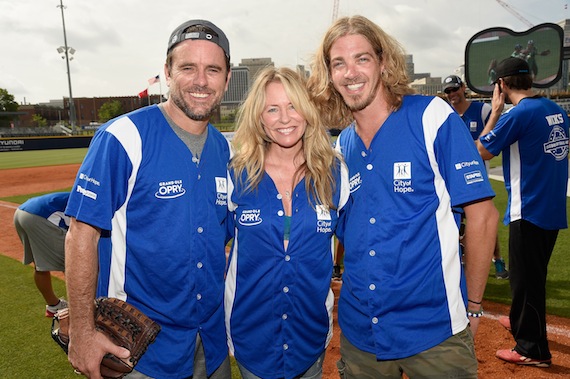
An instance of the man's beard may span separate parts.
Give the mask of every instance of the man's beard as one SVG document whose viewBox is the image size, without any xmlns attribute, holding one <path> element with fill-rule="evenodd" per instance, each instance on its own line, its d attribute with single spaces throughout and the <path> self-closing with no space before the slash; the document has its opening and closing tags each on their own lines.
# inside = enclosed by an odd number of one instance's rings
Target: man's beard
<svg viewBox="0 0 570 379">
<path fill-rule="evenodd" d="M 212 103 L 211 107 L 207 109 L 201 113 L 194 111 L 181 95 L 180 97 L 178 92 L 174 92 L 170 95 L 174 103 L 186 116 L 195 121 L 203 121 L 207 120 L 211 117 L 215 110 L 218 106 L 220 102 L 221 98 L 217 99 Z"/>
<path fill-rule="evenodd" d="M 367 97 L 359 100 L 360 96 L 352 97 L 351 95 L 347 95 L 348 99 L 354 100 L 350 103 L 345 100 L 347 106 L 351 112 L 357 112 L 362 110 L 369 106 L 373 101 L 376 96 L 380 83 L 380 78 L 374 84 L 373 88 L 369 93 Z"/>
</svg>

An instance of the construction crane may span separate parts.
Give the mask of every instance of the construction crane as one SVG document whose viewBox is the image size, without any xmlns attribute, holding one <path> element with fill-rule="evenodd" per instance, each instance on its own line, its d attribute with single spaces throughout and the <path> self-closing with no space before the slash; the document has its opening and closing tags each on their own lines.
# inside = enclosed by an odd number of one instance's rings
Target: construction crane
<svg viewBox="0 0 570 379">
<path fill-rule="evenodd" d="M 500 5 L 516 17 L 522 22 L 529 27 L 533 27 L 535 25 L 521 15 L 508 4 L 504 1 L 500 0 L 496 0 Z"/>
<path fill-rule="evenodd" d="M 333 7 L 332 18 L 332 22 L 333 22 L 337 19 L 338 15 L 338 12 L 339 0 L 333 0 Z"/>
</svg>

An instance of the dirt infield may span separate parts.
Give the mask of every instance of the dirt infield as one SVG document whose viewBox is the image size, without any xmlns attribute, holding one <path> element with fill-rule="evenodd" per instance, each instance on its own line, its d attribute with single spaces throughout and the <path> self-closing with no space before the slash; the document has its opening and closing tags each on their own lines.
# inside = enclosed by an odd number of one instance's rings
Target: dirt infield
<svg viewBox="0 0 570 379">
<path fill-rule="evenodd" d="M 553 365 L 547 369 L 523 367 L 505 363 L 495 358 L 495 351 L 499 349 L 511 348 L 514 344 L 512 338 L 508 332 L 500 326 L 496 320 L 498 315 L 508 315 L 508 306 L 484 301 L 486 313 L 481 322 L 476 339 L 476 346 L 479 363 L 479 377 L 483 379 L 491 379 L 520 378 L 524 379 L 547 378 L 570 378 L 570 320 L 554 316 L 547 316 L 550 347 L 553 357 Z M 0 197 L 60 190 L 72 186 L 79 165 L 64 165 L 58 166 L 9 170 L 0 170 Z M 0 251 L 4 254 L 21 261 L 22 249 L 14 228 L 12 218 L 17 205 L 12 203 L 0 202 L 0 226 L 2 231 L 0 239 Z M 335 331 L 333 338 L 327 350 L 324 368 L 324 379 L 338 378 L 335 363 L 339 356 L 339 339 L 340 331 L 335 317 L 334 325 Z M 332 287 L 337 298 L 340 292 L 341 282 L 333 282 Z"/>
</svg>

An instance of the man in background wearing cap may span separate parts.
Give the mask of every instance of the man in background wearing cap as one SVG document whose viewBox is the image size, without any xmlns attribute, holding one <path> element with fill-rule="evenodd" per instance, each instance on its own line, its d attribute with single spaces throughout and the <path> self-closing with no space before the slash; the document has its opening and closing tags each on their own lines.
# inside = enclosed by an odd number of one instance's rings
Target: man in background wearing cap
<svg viewBox="0 0 570 379">
<path fill-rule="evenodd" d="M 69 360 L 76 370 L 91 378 L 100 378 L 100 362 L 107 352 L 126 359 L 130 354 L 127 350 L 115 345 L 94 328 L 94 295 L 120 298 L 132 304 L 160 325 L 161 331 L 128 378 L 164 377 L 231 378 L 225 333 L 223 305 L 227 209 L 227 163 L 230 157 L 229 143 L 208 121 L 220 102 L 229 82 L 229 43 L 223 32 L 212 23 L 202 20 L 193 20 L 178 26 L 169 39 L 164 73 L 170 92 L 167 102 L 142 108 L 111 121 L 101 127 L 95 135 L 76 179 L 66 212 L 72 219 L 66 242 L 67 290 L 70 308 L 70 331 Z"/>
<path fill-rule="evenodd" d="M 522 59 L 511 57 L 499 62 L 492 103 L 492 113 L 477 144 L 480 154 L 487 160 L 502 153 L 504 177 L 509 199 L 503 223 L 509 224 L 509 255 L 512 302 L 509 318 L 505 317 L 499 318 L 499 322 L 512 333 L 517 345 L 512 349 L 500 350 L 496 353 L 497 358 L 516 364 L 549 367 L 552 361 L 546 334 L 545 288 L 548 264 L 560 229 L 567 228 L 566 201 L 566 191 L 568 179 L 569 121 L 565 111 L 552 101 L 534 94 L 532 90 L 532 76 L 528 64 Z M 501 115 L 505 102 L 511 102 L 515 106 Z"/>
<path fill-rule="evenodd" d="M 446 77 L 443 83 L 443 90 L 449 102 L 461 118 L 469 130 L 474 141 L 480 136 L 485 124 L 489 118 L 491 111 L 491 105 L 477 101 L 468 101 L 466 98 L 466 85 L 460 77 L 455 75 L 451 75 Z M 508 279 L 509 275 L 504 260 L 500 254 L 500 247 L 497 235 L 493 257 L 493 261 L 495 268 L 495 277 L 498 279 Z M 488 175 L 490 170 L 489 162 L 486 160 L 486 170 Z M 462 218 L 464 220 L 464 214 L 461 210 Z"/>
</svg>

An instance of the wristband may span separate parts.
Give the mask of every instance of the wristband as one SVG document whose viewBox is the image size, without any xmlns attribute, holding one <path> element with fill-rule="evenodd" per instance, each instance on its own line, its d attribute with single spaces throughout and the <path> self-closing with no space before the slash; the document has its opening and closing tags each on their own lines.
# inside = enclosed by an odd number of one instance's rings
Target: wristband
<svg viewBox="0 0 570 379">
<path fill-rule="evenodd" d="M 482 317 L 484 314 L 483 308 L 482 307 L 477 311 L 472 311 L 468 310 L 467 312 L 467 316 L 469 317 L 478 318 Z"/>
</svg>

